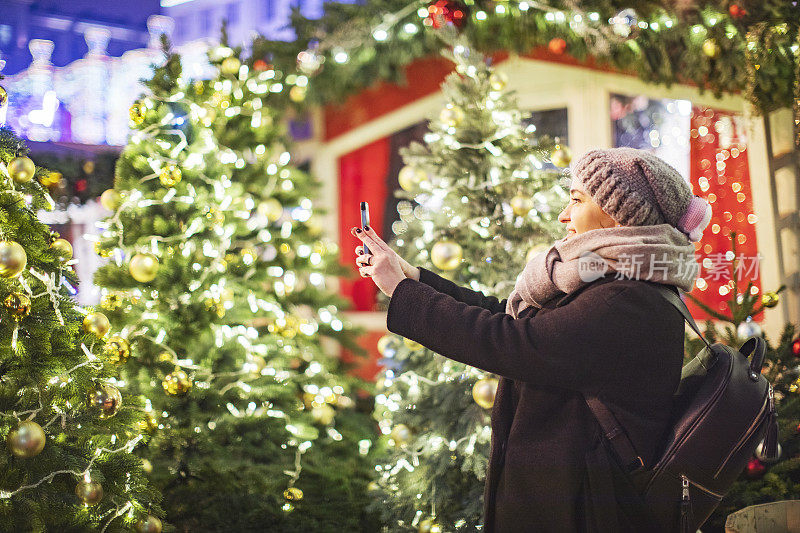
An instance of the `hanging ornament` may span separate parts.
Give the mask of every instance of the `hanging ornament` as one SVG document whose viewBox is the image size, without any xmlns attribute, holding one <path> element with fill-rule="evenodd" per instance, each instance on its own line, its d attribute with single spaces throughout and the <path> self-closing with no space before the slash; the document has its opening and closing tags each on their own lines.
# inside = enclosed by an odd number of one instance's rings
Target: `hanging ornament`
<svg viewBox="0 0 800 533">
<path fill-rule="evenodd" d="M 6 296 L 3 302 L 4 306 L 11 317 L 16 321 L 18 321 L 28 316 L 31 309 L 31 299 L 26 295 L 21 293 L 13 292 Z"/>
<path fill-rule="evenodd" d="M 795 357 L 800 357 L 800 338 L 798 338 L 793 341 L 791 345 L 791 349 L 792 353 Z"/>
<path fill-rule="evenodd" d="M 746 474 L 748 478 L 753 479 L 759 478 L 765 473 L 766 467 L 760 460 L 755 457 L 751 457 L 749 460 L 745 470 L 745 474 Z"/>
<path fill-rule="evenodd" d="M 431 260 L 434 265 L 441 270 L 453 270 L 459 267 L 463 257 L 463 251 L 461 246 L 456 242 L 447 240 L 443 240 L 434 244 L 431 250 Z"/>
<path fill-rule="evenodd" d="M 424 170 L 408 165 L 402 167 L 398 175 L 398 182 L 401 188 L 407 191 L 413 191 L 419 184 L 428 179 L 428 175 Z"/>
<path fill-rule="evenodd" d="M 187 393 L 192 387 L 192 382 L 184 371 L 179 369 L 177 369 L 166 376 L 162 382 L 163 389 L 168 395 L 177 396 L 181 396 Z"/>
<path fill-rule="evenodd" d="M 240 60 L 236 57 L 232 56 L 224 59 L 220 66 L 220 70 L 223 74 L 228 75 L 237 75 L 239 71 L 241 64 Z"/>
<path fill-rule="evenodd" d="M 260 203 L 257 208 L 257 212 L 268 219 L 271 223 L 276 221 L 283 215 L 283 205 L 275 198 L 271 197 Z"/>
<path fill-rule="evenodd" d="M 6 439 L 9 450 L 16 456 L 22 458 L 29 458 L 38 455 L 44 448 L 46 441 L 46 436 L 41 426 L 37 423 L 33 421 L 23 421 L 15 428 L 9 432 Z"/>
<path fill-rule="evenodd" d="M 523 217 L 527 215 L 534 206 L 534 201 L 531 197 L 521 194 L 517 194 L 511 199 L 510 204 L 515 215 Z"/>
<path fill-rule="evenodd" d="M 442 109 L 439 116 L 441 122 L 451 127 L 456 127 L 464 120 L 465 114 L 461 107 L 448 104 L 448 106 Z"/>
<path fill-rule="evenodd" d="M 113 417 L 118 412 L 122 402 L 120 391 L 115 386 L 108 383 L 97 383 L 89 392 L 87 396 L 87 404 L 90 411 L 93 411 L 96 416 L 101 419 L 105 419 Z"/>
<path fill-rule="evenodd" d="M 739 338 L 743 339 L 747 339 L 751 337 L 757 336 L 761 336 L 762 330 L 760 326 L 757 322 L 753 321 L 751 317 L 748 317 L 745 321 L 741 322 L 737 327 L 737 334 Z"/>
<path fill-rule="evenodd" d="M 610 23 L 614 33 L 624 38 L 631 38 L 635 37 L 639 30 L 638 23 L 638 17 L 636 13 L 633 9 L 627 8 L 629 9 L 624 9 L 611 18 Z"/>
<path fill-rule="evenodd" d="M 102 338 L 107 334 L 110 329 L 110 323 L 107 317 L 103 313 L 95 312 L 86 315 L 83 321 L 83 327 L 86 332 L 95 334 L 97 337 Z"/>
<path fill-rule="evenodd" d="M 312 407 L 311 413 L 314 419 L 319 423 L 323 425 L 329 425 L 333 420 L 335 416 L 335 410 L 326 403 L 321 405 Z"/>
<path fill-rule="evenodd" d="M 437 29 L 444 25 L 448 24 L 458 28 L 462 27 L 468 18 L 469 12 L 467 6 L 462 2 L 442 0 L 436 0 L 428 6 L 428 15 L 423 21 L 424 25 Z"/>
<path fill-rule="evenodd" d="M 729 12 L 733 19 L 740 19 L 747 15 L 747 11 L 739 5 L 735 4 L 731 4 L 729 8 Z"/>
<path fill-rule="evenodd" d="M 755 451 L 755 457 L 760 461 L 766 464 L 777 462 L 781 458 L 782 454 L 782 447 L 778 442 L 777 447 L 777 452 L 775 457 L 773 458 L 766 457 L 764 453 L 764 441 L 762 440 L 757 447 Z"/>
<path fill-rule="evenodd" d="M 390 433 L 390 437 L 394 440 L 396 446 L 400 446 L 405 444 L 409 442 L 412 436 L 410 429 L 404 424 L 397 424 Z"/>
<path fill-rule="evenodd" d="M 0 275 L 4 278 L 13 278 L 19 275 L 25 269 L 27 262 L 27 256 L 23 247 L 19 244 L 13 241 L 0 241 Z"/>
<path fill-rule="evenodd" d="M 112 335 L 103 346 L 104 352 L 111 362 L 118 364 L 125 363 L 131 354 L 130 345 L 126 338 L 117 335 Z"/>
<path fill-rule="evenodd" d="M 7 92 L 1 85 L 0 88 L 0 107 L 4 106 L 6 104 L 8 99 Z"/>
<path fill-rule="evenodd" d="M 302 500 L 304 495 L 302 490 L 296 487 L 288 487 L 283 493 L 283 497 L 288 501 L 296 502 Z"/>
<path fill-rule="evenodd" d="M 52 172 L 48 172 L 40 177 L 39 181 L 41 185 L 51 191 L 60 185 L 64 176 L 59 172 Z"/>
<path fill-rule="evenodd" d="M 715 58 L 719 56 L 721 50 L 715 39 L 709 38 L 704 41 L 702 46 L 702 50 L 705 55 L 710 58 Z"/>
<path fill-rule="evenodd" d="M 530 261 L 534 256 L 547 250 L 552 246 L 552 244 L 546 243 L 541 243 L 530 248 L 526 255 L 526 263 Z"/>
<path fill-rule="evenodd" d="M 489 78 L 489 82 L 492 89 L 496 91 L 502 91 L 507 85 L 508 77 L 504 72 L 495 71 L 490 74 Z"/>
<path fill-rule="evenodd" d="M 141 102 L 134 102 L 134 104 L 130 107 L 129 112 L 129 116 L 131 124 L 135 127 L 141 125 L 144 121 L 146 113 L 146 109 L 145 105 Z"/>
<path fill-rule="evenodd" d="M 149 434 L 153 434 L 158 427 L 158 421 L 154 414 L 150 411 L 147 411 L 144 418 L 138 422 L 138 426 L 141 431 Z M 151 467 L 152 470 L 152 464 Z"/>
<path fill-rule="evenodd" d="M 772 292 L 767 292 L 762 295 L 761 299 L 763 307 L 769 308 L 773 308 L 779 304 L 780 298 L 779 294 Z"/>
<path fill-rule="evenodd" d="M 552 164 L 558 167 L 563 168 L 568 167 L 571 161 L 571 152 L 568 147 L 564 145 L 556 144 L 556 145 L 551 155 L 551 160 Z"/>
<path fill-rule="evenodd" d="M 75 492 L 79 499 L 87 506 L 91 506 L 95 505 L 101 501 L 103 497 L 103 490 L 102 486 L 99 482 L 95 482 L 85 479 L 83 479 L 76 484 Z"/>
<path fill-rule="evenodd" d="M 472 389 L 472 395 L 475 402 L 481 407 L 485 409 L 491 408 L 494 404 L 497 388 L 499 383 L 497 379 L 492 377 L 486 377 L 475 382 Z"/>
<path fill-rule="evenodd" d="M 161 533 L 162 529 L 162 521 L 158 518 L 149 514 L 147 517 L 136 522 L 135 529 L 137 533 Z"/>
<path fill-rule="evenodd" d="M 51 243 L 49 248 L 58 258 L 60 262 L 64 263 L 72 259 L 73 255 L 73 248 L 69 241 L 65 239 L 61 238 L 55 238 Z"/>
<path fill-rule="evenodd" d="M 19 183 L 25 183 L 30 181 L 34 176 L 36 167 L 31 159 L 27 157 L 16 157 L 8 163 L 7 167 L 8 173 L 14 182 Z"/>
<path fill-rule="evenodd" d="M 103 207 L 111 211 L 115 211 L 120 204 L 121 198 L 120 194 L 114 189 L 108 189 L 102 193 L 100 197 L 100 202 Z"/>
<path fill-rule="evenodd" d="M 410 339 L 404 337 L 403 342 L 409 349 L 413 350 L 417 350 L 423 348 L 423 345 Z"/>
<path fill-rule="evenodd" d="M 418 528 L 418 533 L 441 533 L 441 528 L 439 524 L 435 522 L 433 518 L 428 518 L 420 521 Z"/>
<path fill-rule="evenodd" d="M 270 69 L 271 67 L 267 62 L 261 59 L 260 59 L 253 61 L 253 69 L 260 72 L 263 71 Z"/>
<path fill-rule="evenodd" d="M 398 340 L 396 336 L 389 334 L 383 336 L 378 340 L 377 344 L 377 348 L 380 354 L 384 357 L 391 358 L 396 354 L 397 350 L 400 346 L 400 342 Z"/>
<path fill-rule="evenodd" d="M 557 55 L 562 55 L 566 51 L 567 45 L 565 40 L 561 38 L 554 38 L 549 41 L 548 46 L 549 51 Z"/>
<path fill-rule="evenodd" d="M 307 91 L 307 86 L 293 86 L 289 91 L 289 96 L 292 101 L 298 103 L 304 101 L 306 97 Z"/>
<path fill-rule="evenodd" d="M 166 187 L 172 187 L 181 181 L 182 174 L 180 169 L 174 165 L 170 164 L 161 168 L 159 175 L 159 180 L 162 185 Z"/>
<path fill-rule="evenodd" d="M 137 254 L 130 260 L 129 269 L 130 273 L 135 280 L 144 283 L 150 282 L 156 277 L 159 267 L 159 263 L 157 258 L 151 254 Z"/>
</svg>

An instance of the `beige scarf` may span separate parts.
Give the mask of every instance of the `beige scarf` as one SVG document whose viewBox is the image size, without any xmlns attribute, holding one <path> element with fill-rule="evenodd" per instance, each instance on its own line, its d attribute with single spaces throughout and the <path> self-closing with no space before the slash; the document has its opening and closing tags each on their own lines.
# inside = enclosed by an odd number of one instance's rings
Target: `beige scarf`
<svg viewBox="0 0 800 533">
<path fill-rule="evenodd" d="M 616 276 L 650 281 L 677 286 L 685 291 L 690 291 L 699 272 L 699 265 L 695 258 L 695 248 L 685 234 L 670 224 L 664 223 L 656 225 L 636 226 L 621 226 L 591 230 L 556 241 L 553 246 L 531 258 L 517 278 L 514 288 L 508 297 L 506 312 L 517 318 L 522 311 L 532 306 L 539 308 L 557 294 L 569 294 L 583 285 L 604 276 L 610 271 L 617 272 Z"/>
</svg>

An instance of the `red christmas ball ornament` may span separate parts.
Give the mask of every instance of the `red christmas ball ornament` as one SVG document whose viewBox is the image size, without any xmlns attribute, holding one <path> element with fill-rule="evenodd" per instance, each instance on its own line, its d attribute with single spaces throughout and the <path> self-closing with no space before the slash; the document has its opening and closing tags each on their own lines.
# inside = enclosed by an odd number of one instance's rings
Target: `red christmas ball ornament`
<svg viewBox="0 0 800 533">
<path fill-rule="evenodd" d="M 766 471 L 766 466 L 759 460 L 755 457 L 751 457 L 748 463 L 745 471 L 747 476 L 751 478 L 757 478 L 761 476 Z"/>
<path fill-rule="evenodd" d="M 736 4 L 732 4 L 729 8 L 729 12 L 731 16 L 735 19 L 739 19 L 747 15 L 747 11 L 740 6 Z"/>
<path fill-rule="evenodd" d="M 565 40 L 561 38 L 553 38 L 548 45 L 548 49 L 553 53 L 559 55 L 563 54 L 566 50 L 567 44 Z"/>
<path fill-rule="evenodd" d="M 444 0 L 438 0 L 428 5 L 428 17 L 424 20 L 424 24 L 434 28 L 438 28 L 445 24 L 451 24 L 456 27 L 462 27 L 466 21 L 468 13 L 466 5 L 461 2 L 456 2 Z"/>
<path fill-rule="evenodd" d="M 800 357 L 800 338 L 793 340 L 791 347 L 792 352 L 794 356 L 799 357 Z"/>
<path fill-rule="evenodd" d="M 259 59 L 253 62 L 253 69 L 257 71 L 263 71 L 267 70 L 272 67 L 265 61 L 261 59 Z"/>
</svg>

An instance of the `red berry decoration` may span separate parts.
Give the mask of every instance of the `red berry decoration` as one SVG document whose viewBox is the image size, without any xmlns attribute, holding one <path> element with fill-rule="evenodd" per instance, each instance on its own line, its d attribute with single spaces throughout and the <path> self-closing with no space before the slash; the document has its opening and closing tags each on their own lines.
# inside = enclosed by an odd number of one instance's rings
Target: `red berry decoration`
<svg viewBox="0 0 800 533">
<path fill-rule="evenodd" d="M 551 52 L 555 54 L 560 55 L 564 53 L 566 49 L 567 45 L 566 41 L 561 38 L 555 38 L 549 41 L 548 47 Z"/>
<path fill-rule="evenodd" d="M 748 477 L 753 478 L 757 478 L 764 474 L 766 467 L 762 462 L 755 457 L 751 457 L 746 468 L 745 472 Z"/>
<path fill-rule="evenodd" d="M 259 71 L 264 71 L 269 69 L 271 67 L 264 60 L 260 59 L 254 61 L 253 66 L 254 70 Z"/>
<path fill-rule="evenodd" d="M 800 338 L 794 340 L 791 346 L 791 349 L 794 356 L 799 357 L 800 357 Z"/>
<path fill-rule="evenodd" d="M 428 6 L 429 15 L 424 21 L 425 25 L 438 28 L 445 24 L 451 24 L 456 27 L 462 27 L 466 21 L 468 13 L 466 5 L 461 2 L 456 2 L 444 0 L 437 0 Z"/>
<path fill-rule="evenodd" d="M 739 19 L 743 17 L 747 14 L 746 10 L 736 4 L 732 4 L 729 8 L 729 12 L 731 16 L 735 19 Z"/>
</svg>

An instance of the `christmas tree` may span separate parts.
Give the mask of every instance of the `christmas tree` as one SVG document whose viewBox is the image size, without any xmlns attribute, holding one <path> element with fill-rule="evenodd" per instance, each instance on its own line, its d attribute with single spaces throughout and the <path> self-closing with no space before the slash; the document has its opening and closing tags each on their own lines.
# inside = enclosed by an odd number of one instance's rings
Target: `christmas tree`
<svg viewBox="0 0 800 533">
<path fill-rule="evenodd" d="M 117 165 L 115 188 L 103 193 L 103 202 L 112 212 L 97 243 L 97 252 L 112 259 L 94 278 L 104 291 L 102 304 L 122 328 L 113 339 L 127 389 L 148 399 L 151 438 L 144 453 L 153 465 L 152 477 L 163 491 L 169 519 L 180 531 L 337 531 L 364 528 L 366 491 L 372 464 L 368 452 L 375 435 L 370 406 L 358 408 L 363 383 L 348 375 L 326 348 L 339 342 L 355 350 L 354 330 L 337 315 L 347 303 L 326 287 L 325 276 L 346 271 L 336 260 L 336 245 L 322 238 L 313 199 L 318 183 L 293 163 L 283 120 L 283 101 L 304 79 L 275 70 L 257 55 L 243 62 L 240 50 L 223 45 L 211 48 L 209 57 L 220 73 L 215 80 L 191 80 L 183 77 L 179 57 L 170 54 L 147 83 L 148 91 L 130 109 L 134 132 Z"/>
<path fill-rule="evenodd" d="M 728 313 L 721 312 L 706 305 L 692 294 L 687 292 L 686 297 L 703 309 L 711 317 L 703 324 L 703 335 L 710 343 L 719 342 L 735 348 L 740 347 L 750 336 L 764 336 L 767 347 L 762 373 L 773 386 L 779 426 L 778 457 L 771 460 L 764 455 L 759 447 L 743 473 L 702 528 L 704 532 L 723 531 L 728 515 L 747 506 L 774 501 L 800 498 L 800 410 L 800 328 L 790 322 L 785 325 L 776 344 L 772 344 L 753 317 L 767 309 L 773 308 L 780 303 L 780 294 L 786 288 L 783 284 L 775 291 L 758 292 L 750 279 L 745 288 L 741 288 L 743 261 L 748 258 L 736 252 L 737 232 L 731 232 L 731 270 L 729 280 L 731 298 L 727 301 Z M 693 357 L 705 346 L 701 339 L 686 332 L 686 361 Z M 722 326 L 723 332 L 717 330 Z"/>
<path fill-rule="evenodd" d="M 51 172 L 34 164 L 24 143 L 5 127 L 0 130 L 0 296 L 2 303 L 0 330 L 0 432 L 6 444 L 6 451 L 0 455 L 0 528 L 4 531 L 146 531 L 156 533 L 162 530 L 160 496 L 147 482 L 141 459 L 130 453 L 143 438 L 141 423 L 144 418 L 142 406 L 132 397 L 120 393 L 104 340 L 111 326 L 103 313 L 78 307 L 73 298 L 77 284 L 71 245 L 37 219 L 37 210 L 52 210 L 55 205 L 43 186 Z M 0 87 L 0 106 L 6 94 Z"/>
<path fill-rule="evenodd" d="M 497 298 L 507 296 L 514 284 L 508 273 L 520 273 L 531 255 L 552 244 L 555 234 L 561 230 L 554 206 L 563 204 L 568 196 L 562 187 L 560 171 L 544 170 L 544 163 L 549 157 L 559 167 L 569 165 L 569 149 L 536 134 L 534 126 L 523 123 L 530 115 L 519 109 L 514 92 L 507 89 L 506 75 L 490 67 L 484 58 L 446 26 L 439 33 L 448 42 L 442 53 L 457 65 L 441 86 L 448 104 L 431 120 L 424 144 L 414 143 L 401 151 L 405 166 L 400 170 L 399 219 L 392 228 L 398 238 L 392 245 L 410 264 L 425 267 L 458 284 Z M 486 372 L 446 359 L 407 339 L 388 334 L 378 342 L 386 367 L 380 376 L 376 413 L 387 446 L 384 459 L 377 467 L 374 507 L 381 510 L 383 519 L 390 529 L 447 530 L 471 530 L 482 522 L 483 488 L 490 443 L 490 411 L 499 380 Z"/>
</svg>

